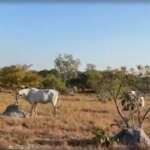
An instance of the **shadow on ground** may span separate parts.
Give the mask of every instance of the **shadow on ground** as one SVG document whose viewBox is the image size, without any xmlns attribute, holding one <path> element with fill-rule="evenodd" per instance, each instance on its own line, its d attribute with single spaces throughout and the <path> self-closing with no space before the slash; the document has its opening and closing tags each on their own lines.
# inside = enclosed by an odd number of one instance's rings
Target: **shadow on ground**
<svg viewBox="0 0 150 150">
<path fill-rule="evenodd" d="M 81 100 L 77 98 L 75 99 L 65 98 L 61 98 L 61 100 L 66 101 L 79 101 Z"/>
<path fill-rule="evenodd" d="M 81 111 L 94 113 L 109 113 L 109 111 L 105 110 L 98 110 L 86 109 L 82 109 Z"/>
<path fill-rule="evenodd" d="M 51 145 L 60 146 L 64 144 L 65 143 L 66 143 L 71 146 L 78 146 L 87 147 L 87 145 L 96 146 L 96 142 L 92 139 L 72 139 L 70 140 L 62 140 L 64 141 L 60 140 L 55 140 L 57 141 L 51 140 L 52 141 L 48 140 L 35 140 L 34 142 L 35 144 L 46 145 Z"/>
</svg>

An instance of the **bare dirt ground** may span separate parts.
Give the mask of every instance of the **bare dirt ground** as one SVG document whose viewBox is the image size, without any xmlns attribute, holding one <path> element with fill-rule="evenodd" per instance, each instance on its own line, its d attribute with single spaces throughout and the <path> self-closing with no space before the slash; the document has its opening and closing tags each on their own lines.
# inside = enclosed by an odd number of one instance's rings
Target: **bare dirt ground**
<svg viewBox="0 0 150 150">
<path fill-rule="evenodd" d="M 74 96 L 61 96 L 60 102 L 61 104 L 57 118 L 54 117 L 52 113 L 53 111 L 51 104 L 38 104 L 38 116 L 35 118 L 15 118 L 0 116 L 0 142 L 1 148 L 7 148 L 10 146 L 15 149 L 26 149 L 30 148 L 35 149 L 92 149 L 96 148 L 97 149 L 101 147 L 96 147 L 91 139 L 94 137 L 93 130 L 97 127 L 105 127 L 107 131 L 110 135 L 114 135 L 118 130 L 116 127 L 112 128 L 111 125 L 114 119 L 119 117 L 116 111 L 115 105 L 114 105 L 113 101 L 109 101 L 106 103 L 102 103 L 98 101 L 94 95 L 90 94 L 78 94 Z M 4 111 L 8 105 L 13 104 L 16 100 L 9 94 L 4 93 L 0 93 L 0 114 Z M 20 108 L 27 112 L 30 110 L 30 106 L 25 100 L 21 99 L 20 102 Z M 150 122 L 150 117 L 149 114 L 144 124 L 144 128 L 146 133 L 150 136 L 150 125 L 149 120 Z M 149 97 L 146 97 L 146 108 L 150 107 Z"/>
</svg>

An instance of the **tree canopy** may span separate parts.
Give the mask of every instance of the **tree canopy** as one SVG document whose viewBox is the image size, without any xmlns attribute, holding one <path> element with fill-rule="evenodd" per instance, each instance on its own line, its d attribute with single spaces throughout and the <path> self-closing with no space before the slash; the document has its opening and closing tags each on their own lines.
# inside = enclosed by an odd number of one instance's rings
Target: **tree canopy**
<svg viewBox="0 0 150 150">
<path fill-rule="evenodd" d="M 118 96 L 116 92 L 121 86 L 121 93 L 126 90 L 135 90 L 140 91 L 143 93 L 149 92 L 150 86 L 150 66 L 146 65 L 138 65 L 133 68 L 127 69 L 124 65 L 119 68 L 112 68 L 108 66 L 105 70 L 97 70 L 96 65 L 91 63 L 87 63 L 85 71 L 80 71 L 79 68 L 82 62 L 78 58 L 74 58 L 72 54 L 68 54 L 59 54 L 54 61 L 54 67 L 49 70 L 44 69 L 44 70 L 37 71 L 30 68 L 33 65 L 22 64 L 18 64 L 4 67 L 0 69 L 0 86 L 3 88 L 11 89 L 13 90 L 17 88 L 21 85 L 25 85 L 30 87 L 43 88 L 52 88 L 57 89 L 64 92 L 66 88 L 75 86 L 82 91 L 92 91 L 96 93 L 108 93 L 114 97 Z M 106 94 L 101 94 L 104 95 Z"/>
</svg>

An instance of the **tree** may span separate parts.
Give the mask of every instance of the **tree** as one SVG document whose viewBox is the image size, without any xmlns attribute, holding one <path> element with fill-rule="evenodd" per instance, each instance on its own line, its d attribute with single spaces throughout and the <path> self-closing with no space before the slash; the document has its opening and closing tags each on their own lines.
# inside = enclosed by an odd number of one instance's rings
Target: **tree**
<svg viewBox="0 0 150 150">
<path fill-rule="evenodd" d="M 44 69 L 44 70 L 39 71 L 38 74 L 42 76 L 43 78 L 49 75 L 49 70 Z"/>
<path fill-rule="evenodd" d="M 95 70 L 96 66 L 95 64 L 88 63 L 86 66 L 86 69 L 84 70 L 89 71 Z"/>
<path fill-rule="evenodd" d="M 87 78 L 87 83 L 89 87 L 89 88 L 94 89 L 98 88 L 97 87 L 97 83 L 101 81 L 102 77 L 102 75 L 99 71 L 95 70 L 89 70 L 86 72 L 88 79 Z"/>
<path fill-rule="evenodd" d="M 52 70 L 42 70 L 37 73 L 42 76 L 44 78 L 52 74 L 59 78 L 61 78 L 61 75 L 59 71 L 55 69 L 50 69 Z"/>
<path fill-rule="evenodd" d="M 122 114 L 120 109 L 119 108 L 117 101 L 119 97 L 124 92 L 128 89 L 126 81 L 127 71 L 125 67 L 121 67 L 120 69 L 112 69 L 109 67 L 108 66 L 104 73 L 104 78 L 106 86 L 106 88 L 110 94 L 114 102 L 118 112 L 120 116 L 123 120 L 127 127 L 129 126 L 127 121 Z"/>
<path fill-rule="evenodd" d="M 55 69 L 51 69 L 49 72 L 50 75 L 53 75 L 57 78 L 62 79 L 61 75 L 59 71 Z"/>
<path fill-rule="evenodd" d="M 145 93 L 149 91 L 150 81 L 150 66 L 146 65 L 145 66 L 139 65 L 137 65 L 137 74 L 138 80 L 137 87 L 136 87 L 138 91 L 139 89 L 142 93 L 146 94 Z"/>
<path fill-rule="evenodd" d="M 41 88 L 42 86 L 42 80 L 43 80 L 41 76 L 37 73 L 32 71 L 27 71 L 24 76 L 22 80 L 22 84 L 27 86 L 30 87 Z"/>
<path fill-rule="evenodd" d="M 131 89 L 134 90 L 142 92 L 144 95 L 147 92 L 149 92 L 150 80 L 150 66 L 146 65 L 145 66 L 139 65 L 136 66 L 136 71 L 134 68 L 130 68 L 129 72 L 128 73 L 127 81 Z"/>
<path fill-rule="evenodd" d="M 119 107 L 119 105 L 117 102 L 119 95 L 121 96 L 128 88 L 126 80 L 128 75 L 127 71 L 125 68 L 117 69 L 110 69 L 109 67 L 107 71 L 106 69 L 106 79 L 108 87 L 108 91 L 109 91 L 112 97 L 118 113 L 120 116 L 123 122 L 123 124 L 121 127 L 121 131 L 113 138 L 116 140 L 120 139 L 119 140 L 122 144 L 126 144 L 128 146 L 150 146 L 150 140 L 142 128 L 143 123 L 147 115 L 150 110 L 150 107 L 143 116 L 142 119 L 139 119 L 139 128 L 138 126 L 134 127 L 134 123 L 132 126 L 130 123 L 130 119 L 126 118 L 123 114 Z M 138 118 L 141 118 L 139 117 L 140 113 L 138 113 Z M 132 101 L 136 101 L 136 99 Z M 131 112 L 133 113 L 132 109 Z M 114 120 L 117 121 L 118 123 L 118 120 Z"/>
<path fill-rule="evenodd" d="M 28 71 L 31 66 L 32 65 L 23 65 L 17 64 L 19 65 L 13 65 L 5 67 L 2 68 L 0 72 L 0 74 L 1 86 L 4 87 L 11 89 L 15 89 L 22 84 L 22 81 L 24 77 L 26 72 Z"/>
<path fill-rule="evenodd" d="M 79 88 L 77 89 L 82 89 L 84 92 L 86 88 L 88 88 L 87 82 L 88 78 L 87 74 L 85 73 L 87 72 L 84 72 L 78 71 L 78 74 L 76 78 L 73 78 L 68 81 L 68 84 L 72 86 L 73 88 L 73 86 L 77 86 Z"/>
<path fill-rule="evenodd" d="M 55 89 L 61 92 L 65 92 L 65 85 L 60 78 L 58 78 L 55 76 L 51 74 L 52 75 L 46 76 L 48 77 L 43 78 L 43 83 L 42 81 L 44 88 L 50 88 Z"/>
<path fill-rule="evenodd" d="M 6 67 L 3 67 L 0 72 L 0 74 L 1 86 L 5 88 L 15 90 L 19 87 L 21 86 L 19 85 L 25 85 L 31 87 L 42 87 L 42 78 L 37 72 L 33 70 L 29 70 L 29 67 L 30 69 L 31 65 L 23 65 L 17 64 L 19 65 L 14 65 Z"/>
<path fill-rule="evenodd" d="M 63 54 L 65 55 L 59 54 L 59 56 L 54 60 L 55 66 L 55 67 L 61 74 L 63 78 L 65 85 L 67 85 L 67 82 L 69 79 L 77 77 L 77 72 L 80 64 L 81 64 L 79 59 L 75 59 L 74 60 L 73 55 L 69 54 Z"/>
</svg>

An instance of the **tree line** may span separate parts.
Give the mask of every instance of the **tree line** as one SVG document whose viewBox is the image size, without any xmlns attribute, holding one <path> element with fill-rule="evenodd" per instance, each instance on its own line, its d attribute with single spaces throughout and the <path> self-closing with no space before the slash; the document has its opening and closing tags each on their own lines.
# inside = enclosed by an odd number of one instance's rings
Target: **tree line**
<svg viewBox="0 0 150 150">
<path fill-rule="evenodd" d="M 118 96 L 113 94 L 120 88 L 122 88 L 122 91 L 127 90 L 135 90 L 140 91 L 144 93 L 149 92 L 150 84 L 150 65 L 141 66 L 143 65 L 138 65 L 134 68 L 127 69 L 125 66 L 118 68 L 114 68 L 108 67 L 102 71 L 96 69 L 96 65 L 92 64 L 87 64 L 85 71 L 79 71 L 79 66 L 81 65 L 81 61 L 79 59 L 75 59 L 72 54 L 59 54 L 57 58 L 54 61 L 54 68 L 49 70 L 45 70 L 37 71 L 30 69 L 32 65 L 21 64 L 6 66 L 0 69 L 0 87 L 2 88 L 14 90 L 18 88 L 21 85 L 25 85 L 29 87 L 44 88 L 52 88 L 58 90 L 63 93 L 67 88 L 71 88 L 75 87 L 81 92 L 96 92 L 100 99 L 108 92 L 114 96 Z"/>
</svg>

